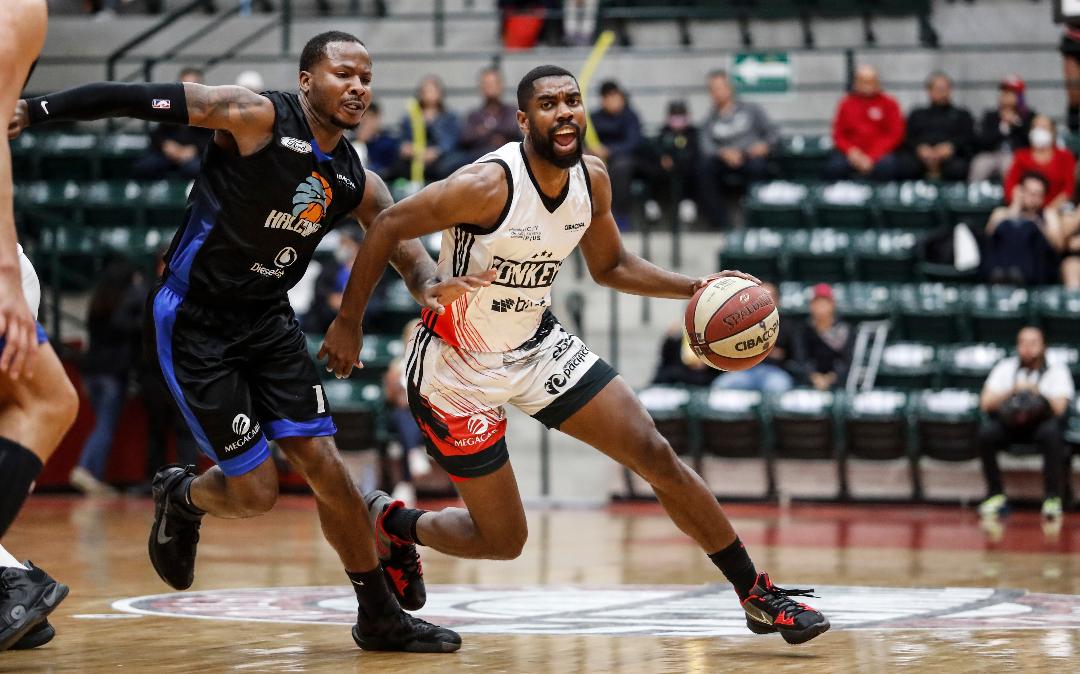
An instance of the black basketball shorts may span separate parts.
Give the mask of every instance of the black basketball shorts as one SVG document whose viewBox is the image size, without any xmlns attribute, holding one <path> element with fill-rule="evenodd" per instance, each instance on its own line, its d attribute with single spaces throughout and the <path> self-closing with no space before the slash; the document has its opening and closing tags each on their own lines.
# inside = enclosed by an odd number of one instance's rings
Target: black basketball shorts
<svg viewBox="0 0 1080 674">
<path fill-rule="evenodd" d="M 271 456 L 266 439 L 330 436 L 337 433 L 314 364 L 307 351 L 304 335 L 288 302 L 253 310 L 240 306 L 228 309 L 214 308 L 186 301 L 179 287 L 166 282 L 150 297 L 147 315 L 147 347 L 156 353 L 162 375 L 202 451 L 219 465 L 226 476 L 240 476 L 256 468 Z"/>
</svg>

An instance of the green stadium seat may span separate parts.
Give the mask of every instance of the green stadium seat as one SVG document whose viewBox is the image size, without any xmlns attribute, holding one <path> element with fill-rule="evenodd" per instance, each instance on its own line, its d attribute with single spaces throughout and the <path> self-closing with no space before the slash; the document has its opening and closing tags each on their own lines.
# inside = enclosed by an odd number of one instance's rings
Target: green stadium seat
<svg viewBox="0 0 1080 674">
<path fill-rule="evenodd" d="M 854 322 L 884 320 L 891 318 L 893 309 L 893 291 L 889 286 L 878 283 L 854 282 L 855 283 L 837 284 L 833 287 L 837 305 L 838 314 L 848 321 Z"/>
<path fill-rule="evenodd" d="M 843 450 L 840 456 L 840 462 L 842 493 L 847 495 L 849 488 L 847 461 L 851 458 L 878 461 L 896 460 L 907 457 L 911 458 L 912 493 L 913 497 L 918 495 L 917 463 L 910 449 L 909 427 L 907 417 L 908 398 L 905 393 L 897 391 L 874 390 L 860 392 L 846 397 L 843 406 L 845 420 Z"/>
<path fill-rule="evenodd" d="M 895 323 L 899 336 L 907 340 L 938 344 L 955 343 L 960 337 L 960 324 L 959 317 L 966 294 L 958 288 L 938 283 L 920 283 L 901 286 L 895 296 L 897 300 L 897 317 Z"/>
<path fill-rule="evenodd" d="M 97 181 L 83 185 L 80 194 L 79 207 L 82 212 L 82 224 L 91 227 L 137 226 L 141 224 L 141 201 L 142 190 L 139 183 L 132 181 Z"/>
<path fill-rule="evenodd" d="M 1048 343 L 1065 343 L 1080 344 L 1080 290 L 1067 290 L 1061 287 L 1048 287 L 1039 290 L 1034 299 L 1035 310 Z"/>
<path fill-rule="evenodd" d="M 967 306 L 971 333 L 968 338 L 982 342 L 990 342 L 1005 346 L 1015 345 L 1017 334 L 1021 328 L 1031 323 L 1029 300 L 1030 293 L 1027 289 L 1008 286 L 991 286 L 979 285 L 972 289 Z"/>
<path fill-rule="evenodd" d="M 144 221 L 148 226 L 177 229 L 183 224 L 188 194 L 192 185 L 190 181 L 164 180 L 149 183 L 143 186 L 143 203 Z"/>
<path fill-rule="evenodd" d="M 883 226 L 900 229 L 917 230 L 933 230 L 942 224 L 942 216 L 939 198 L 939 189 L 937 185 L 921 181 L 914 182 L 890 183 L 878 186 L 875 191 L 875 197 L 881 216 Z"/>
<path fill-rule="evenodd" d="M 1004 196 L 1003 189 L 999 184 L 985 182 L 972 184 L 958 183 L 950 185 L 943 189 L 942 196 L 943 203 L 949 224 L 956 224 L 962 222 L 966 222 L 977 231 L 982 231 L 993 209 L 1002 204 Z"/>
<path fill-rule="evenodd" d="M 38 151 L 39 172 L 42 178 L 49 180 L 70 180 L 84 181 L 96 178 L 96 153 L 99 141 L 98 134 L 82 132 L 56 132 L 44 136 Z"/>
<path fill-rule="evenodd" d="M 1066 419 L 1066 425 L 1065 438 L 1066 442 L 1076 447 L 1080 447 L 1080 397 L 1077 400 L 1073 401 Z"/>
<path fill-rule="evenodd" d="M 371 383 L 356 382 L 350 380 L 324 380 L 323 389 L 328 405 L 338 429 L 335 440 L 339 448 L 345 450 L 363 450 L 383 447 L 387 440 L 385 413 L 385 401 L 381 385 Z"/>
<path fill-rule="evenodd" d="M 970 391 L 950 389 L 924 391 L 917 395 L 913 410 L 919 456 L 953 462 L 976 459 L 979 455 L 976 439 L 979 420 L 979 395 Z"/>
<path fill-rule="evenodd" d="M 639 399 L 652 418 L 658 430 L 668 441 L 676 452 L 684 456 L 696 455 L 699 448 L 692 426 L 691 415 L 692 393 L 687 388 L 657 385 L 648 387 L 638 393 Z"/>
<path fill-rule="evenodd" d="M 811 226 L 810 215 L 806 210 L 809 191 L 808 185 L 784 181 L 772 181 L 772 182 L 753 185 L 750 190 L 744 206 L 747 225 L 751 228 L 791 229 Z"/>
<path fill-rule="evenodd" d="M 822 176 L 826 159 L 832 147 L 832 138 L 827 135 L 811 135 L 798 134 L 782 138 L 776 154 L 776 158 L 781 168 L 783 175 L 793 179 L 812 180 L 819 180 Z"/>
<path fill-rule="evenodd" d="M 1001 345 L 982 343 L 940 347 L 937 351 L 941 370 L 944 374 L 945 385 L 950 388 L 980 391 L 994 365 L 1009 354 Z"/>
<path fill-rule="evenodd" d="M 719 256 L 718 269 L 738 269 L 766 281 L 776 282 L 782 277 L 781 254 L 784 242 L 783 234 L 770 229 L 748 229 L 728 233 L 725 237 Z"/>
<path fill-rule="evenodd" d="M 935 347 L 930 344 L 911 342 L 895 342 L 887 345 L 884 349 L 874 385 L 883 388 L 892 388 L 910 391 L 931 388 L 938 383 L 938 366 Z"/>
<path fill-rule="evenodd" d="M 402 280 L 396 277 L 386 283 L 386 294 L 382 312 L 380 316 L 378 333 L 400 336 L 405 325 L 420 316 L 420 308 Z M 394 274 L 391 270 L 389 273 Z"/>
<path fill-rule="evenodd" d="M 736 458 L 759 458 L 764 455 L 767 442 L 763 425 L 761 421 L 764 403 L 763 395 L 757 391 L 735 390 L 711 390 L 702 396 L 699 414 L 701 421 L 701 441 L 704 454 Z"/>
<path fill-rule="evenodd" d="M 875 226 L 876 222 L 874 192 L 871 186 L 860 182 L 843 181 L 816 187 L 811 190 L 811 202 L 815 213 L 817 224 L 822 227 L 838 229 L 861 230 Z"/>
<path fill-rule="evenodd" d="M 12 160 L 12 173 L 14 180 L 23 181 L 35 180 L 40 178 L 38 166 L 38 150 L 42 143 L 42 134 L 26 130 L 15 139 L 10 142 L 10 149 Z"/>
<path fill-rule="evenodd" d="M 150 146 L 150 137 L 146 134 L 121 133 L 103 135 L 97 148 L 100 174 L 103 179 L 127 179 L 131 177 L 131 168 L 133 163 L 147 152 Z"/>
<path fill-rule="evenodd" d="M 820 282 L 835 283 L 843 282 L 849 278 L 848 267 L 848 259 L 852 236 L 848 232 L 830 228 L 808 230 L 796 230 L 786 236 L 784 242 L 784 250 L 788 265 L 789 278 L 814 283 Z"/>
<path fill-rule="evenodd" d="M 785 281 L 778 286 L 780 296 L 779 301 L 779 308 L 783 319 L 794 322 L 805 318 L 809 313 L 809 304 L 812 294 L 812 285 L 794 281 Z"/>
<path fill-rule="evenodd" d="M 835 412 L 836 395 L 831 392 L 808 389 L 792 389 L 771 400 L 769 408 L 775 440 L 775 457 L 795 459 L 832 459 L 836 457 L 837 425 L 834 418 Z"/>
<path fill-rule="evenodd" d="M 916 236 L 913 232 L 896 230 L 867 230 L 854 237 L 852 262 L 855 278 L 866 281 L 902 283 L 911 281 L 916 277 L 914 273 Z"/>
</svg>

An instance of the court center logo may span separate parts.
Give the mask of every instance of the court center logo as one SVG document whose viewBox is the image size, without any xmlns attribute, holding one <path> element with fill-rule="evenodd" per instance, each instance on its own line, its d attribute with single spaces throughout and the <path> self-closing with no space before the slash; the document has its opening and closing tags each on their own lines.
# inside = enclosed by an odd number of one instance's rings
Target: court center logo
<svg viewBox="0 0 1080 674">
<path fill-rule="evenodd" d="M 693 637 L 736 636 L 761 639 L 747 631 L 744 614 L 730 585 L 508 586 L 428 585 L 428 603 L 415 615 L 463 633 Z M 817 586 L 813 605 L 828 616 L 835 630 L 937 630 L 1080 629 L 1080 595 L 1031 594 L 1023 590 L 968 587 L 937 588 Z M 128 598 L 113 602 L 114 610 L 145 615 L 278 623 L 352 625 L 356 620 L 356 598 L 350 586 L 263 588 L 185 592 Z"/>
</svg>

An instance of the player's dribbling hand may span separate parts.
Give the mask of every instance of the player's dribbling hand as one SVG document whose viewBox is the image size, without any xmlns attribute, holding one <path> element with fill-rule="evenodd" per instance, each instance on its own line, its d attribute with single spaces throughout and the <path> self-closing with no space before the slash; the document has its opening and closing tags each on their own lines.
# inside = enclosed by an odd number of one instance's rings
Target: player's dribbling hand
<svg viewBox="0 0 1080 674">
<path fill-rule="evenodd" d="M 14 272 L 0 272 L 0 335 L 6 342 L 0 357 L 0 372 L 6 372 L 14 381 L 24 374 L 31 377 L 33 360 L 38 348 L 36 324 L 30 309 L 25 300 L 22 288 L 20 274 L 17 267 Z"/>
<path fill-rule="evenodd" d="M 343 379 L 349 377 L 354 367 L 362 368 L 363 364 L 359 359 L 363 338 L 361 327 L 358 322 L 345 319 L 339 315 L 332 322 L 326 332 L 323 343 L 315 359 L 327 358 L 326 371 L 333 372 L 338 379 Z"/>
<path fill-rule="evenodd" d="M 440 315 L 444 313 L 446 305 L 450 304 L 459 297 L 472 291 L 491 284 L 496 279 L 496 269 L 490 269 L 480 273 L 455 277 L 444 280 L 432 279 L 424 289 L 420 304 Z"/>
<path fill-rule="evenodd" d="M 17 103 L 14 113 L 9 121 L 7 132 L 9 141 L 15 139 L 29 124 L 29 117 L 26 99 L 20 99 Z"/>
<path fill-rule="evenodd" d="M 693 289 L 694 293 L 706 286 L 714 280 L 723 277 L 733 277 L 745 279 L 759 285 L 762 283 L 759 279 L 751 275 L 735 270 L 725 270 L 720 272 L 703 277 L 697 281 Z"/>
</svg>

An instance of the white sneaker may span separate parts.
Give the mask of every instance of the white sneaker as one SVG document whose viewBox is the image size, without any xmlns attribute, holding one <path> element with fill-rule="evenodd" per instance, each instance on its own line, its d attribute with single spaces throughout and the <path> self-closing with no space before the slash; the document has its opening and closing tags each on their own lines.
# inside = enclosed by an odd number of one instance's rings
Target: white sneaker
<svg viewBox="0 0 1080 674">
<path fill-rule="evenodd" d="M 390 496 L 395 501 L 400 500 L 409 508 L 415 507 L 416 503 L 416 496 L 415 489 L 411 483 L 405 482 L 399 482 L 394 488 Z"/>
<path fill-rule="evenodd" d="M 89 496 L 114 496 L 118 495 L 117 490 L 110 485 L 99 480 L 83 467 L 76 465 L 69 475 L 69 483 L 79 491 Z"/>
<path fill-rule="evenodd" d="M 689 199 L 684 199 L 679 202 L 678 209 L 678 215 L 681 222 L 685 224 L 690 224 L 696 222 L 698 215 L 697 207 L 695 202 Z"/>
<path fill-rule="evenodd" d="M 421 448 L 413 448 L 407 452 L 407 458 L 409 465 L 410 474 L 415 478 L 425 476 L 431 472 L 431 462 L 426 452 Z"/>
</svg>

